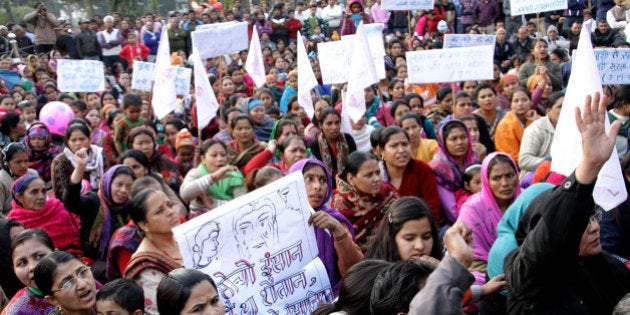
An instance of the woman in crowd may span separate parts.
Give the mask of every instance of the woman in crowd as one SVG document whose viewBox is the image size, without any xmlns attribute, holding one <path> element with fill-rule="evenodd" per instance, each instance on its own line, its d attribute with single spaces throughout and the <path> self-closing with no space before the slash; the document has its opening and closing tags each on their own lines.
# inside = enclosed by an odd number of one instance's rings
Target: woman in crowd
<svg viewBox="0 0 630 315">
<path fill-rule="evenodd" d="M 11 112 L 6 114 L 1 118 L 0 123 L 0 147 L 4 147 L 13 142 L 22 142 L 23 138 L 26 134 L 26 130 L 25 119 L 19 114 L 15 112 Z"/>
<path fill-rule="evenodd" d="M 177 135 L 179 131 L 185 128 L 185 124 L 182 120 L 178 119 L 172 119 L 167 121 L 164 125 L 164 144 L 158 145 L 158 150 L 160 151 L 174 161 L 177 156 L 177 153 L 175 147 L 175 142 Z"/>
<path fill-rule="evenodd" d="M 278 142 L 278 140 L 273 140 L 268 144 L 267 149 L 260 153 L 253 159 L 249 162 L 245 168 L 245 174 L 248 174 L 252 171 L 264 167 L 269 159 L 275 152 L 279 152 L 279 159 L 278 163 L 271 162 L 269 165 L 277 168 L 285 174 L 291 166 L 298 161 L 307 157 L 307 148 L 304 139 L 296 135 L 292 135 L 287 137 L 281 137 L 282 142 Z"/>
<path fill-rule="evenodd" d="M 124 277 L 135 281 L 143 288 L 145 295 L 145 314 L 159 314 L 157 308 L 156 293 L 160 280 L 171 271 L 182 267 L 183 259 L 178 245 L 173 236 L 172 228 L 180 224 L 180 220 L 176 211 L 171 207 L 171 203 L 163 192 L 145 189 L 131 199 L 129 213 L 133 221 L 143 233 L 144 237 L 136 251 L 133 255 L 124 273 Z"/>
<path fill-rule="evenodd" d="M 509 74 L 505 74 L 501 79 L 498 85 L 496 99 L 497 97 L 497 106 L 502 109 L 506 111 L 510 109 L 510 103 L 509 98 L 510 100 L 512 92 L 519 86 L 518 76 Z"/>
<path fill-rule="evenodd" d="M 472 265 L 469 269 L 476 278 L 475 284 L 482 284 L 486 282 L 486 273 L 489 250 L 496 238 L 496 227 L 503 214 L 519 195 L 521 191 L 519 183 L 518 168 L 515 162 L 505 153 L 496 152 L 487 156 L 483 161 L 481 171 L 481 179 L 482 187 L 480 192 L 469 197 L 462 207 L 458 220 L 463 222 L 473 230 L 473 250 L 474 260 Z"/>
<path fill-rule="evenodd" d="M 268 163 L 280 165 L 282 162 L 279 156 L 279 150 L 277 150 L 277 146 L 281 144 L 288 137 L 298 135 L 298 126 L 294 121 L 286 119 L 279 119 L 275 124 L 270 136 L 270 140 L 267 145 L 267 149 L 259 153 L 251 160 L 247 164 L 244 169 L 245 174 L 249 173 L 253 169 L 262 167 Z M 270 150 L 271 146 L 274 146 L 274 150 Z"/>
<path fill-rule="evenodd" d="M 9 298 L 15 295 L 18 291 L 24 287 L 24 286 L 16 276 L 13 270 L 12 258 L 10 249 L 12 240 L 24 229 L 23 225 L 19 222 L 12 219 L 0 218 L 0 279 L 3 279 L 0 283 L 2 290 Z"/>
<path fill-rule="evenodd" d="M 52 136 L 47 126 L 40 122 L 35 122 L 30 126 L 24 139 L 27 149 L 29 168 L 36 170 L 37 172 L 48 185 L 51 181 L 51 165 L 53 160 L 60 152 L 60 148 L 52 144 Z"/>
<path fill-rule="evenodd" d="M 311 118 L 311 122 L 307 125 L 304 131 L 305 135 L 304 136 L 308 146 L 309 145 L 317 140 L 317 139 L 321 133 L 321 129 L 319 129 L 319 124 L 318 117 L 321 115 L 322 111 L 330 106 L 327 100 L 322 98 L 318 98 L 313 101 L 314 105 L 314 114 Z M 368 106 L 368 114 L 370 109 Z M 374 113 L 377 111 L 375 109 Z"/>
<path fill-rule="evenodd" d="M 518 163 L 521 171 L 534 172 L 546 157 L 550 156 L 551 146 L 564 99 L 564 92 L 555 92 L 549 98 L 547 105 L 547 115 L 535 121 L 528 127 L 524 130 L 520 147 Z"/>
<path fill-rule="evenodd" d="M 210 276 L 198 270 L 180 268 L 170 272 L 161 280 L 157 289 L 157 306 L 160 314 L 171 314 L 176 315 L 200 313 L 205 314 L 220 315 L 224 314 L 224 306 L 219 296 L 216 284 Z"/>
<path fill-rule="evenodd" d="M 535 110 L 541 115 L 545 115 L 550 95 L 554 92 L 552 84 L 550 79 L 548 75 L 532 75 L 528 80 L 527 84 L 527 88 L 531 94 L 532 104 L 531 108 Z"/>
<path fill-rule="evenodd" d="M 384 170 L 383 176 L 384 180 L 397 190 L 401 197 L 408 196 L 414 196 L 423 199 L 429 206 L 434 217 L 439 221 L 440 215 L 440 205 L 436 181 L 434 174 L 429 165 L 423 162 L 413 159 L 411 153 L 411 148 L 409 135 L 402 129 L 398 127 L 389 127 L 382 131 L 379 138 L 379 142 L 382 164 L 381 169 Z"/>
<path fill-rule="evenodd" d="M 522 137 L 525 129 L 534 121 L 539 117 L 535 110 L 531 110 L 531 100 L 529 92 L 523 88 L 518 88 L 512 93 L 511 104 L 511 109 L 497 126 L 495 136 L 495 142 L 497 151 L 505 152 L 514 160 L 518 162 L 519 153 Z"/>
<path fill-rule="evenodd" d="M 390 187 L 388 183 L 383 182 L 377 157 L 371 153 L 359 152 L 352 152 L 348 158 L 348 163 L 345 170 L 337 176 L 337 188 L 331 204 L 332 208 L 336 209 L 346 217 L 353 225 L 355 232 L 355 242 L 360 245 L 366 245 L 368 238 L 372 235 L 375 228 L 380 221 L 392 202 L 399 197 L 396 191 Z"/>
<path fill-rule="evenodd" d="M 47 256 L 37 264 L 33 271 L 35 283 L 48 302 L 52 303 L 56 309 L 49 314 L 56 315 L 90 315 L 94 313 L 94 308 L 96 301 L 97 286 L 90 267 L 87 266 L 75 256 L 69 253 L 61 251 L 55 251 Z"/>
<path fill-rule="evenodd" d="M 270 138 L 270 135 L 275 124 L 275 121 L 270 117 L 265 114 L 265 110 L 262 102 L 258 99 L 254 98 L 250 98 L 247 103 L 247 110 L 248 114 L 251 118 L 254 123 L 254 133 L 259 140 L 262 141 L 268 142 Z"/>
<path fill-rule="evenodd" d="M 76 119 L 71 121 L 65 134 L 65 146 L 64 151 L 55 158 L 52 163 L 52 178 L 53 190 L 56 198 L 61 199 L 63 195 L 64 185 L 66 185 L 76 165 L 76 161 L 74 159 L 74 155 L 79 149 L 84 148 L 88 151 L 88 163 L 84 174 L 84 178 L 89 186 L 88 190 L 97 188 L 102 177 L 107 167 L 107 163 L 105 162 L 103 148 L 90 144 L 90 133 L 89 128 L 83 120 Z"/>
<path fill-rule="evenodd" d="M 4 147 L 1 152 L 2 158 L 2 170 L 0 170 L 0 197 L 3 201 L 1 205 L 2 207 L 1 211 L 3 216 L 6 216 L 12 208 L 11 190 L 15 180 L 20 177 L 27 174 L 37 175 L 38 173 L 34 170 L 28 168 L 28 162 L 27 149 L 25 145 L 18 142 L 14 142 Z"/>
<path fill-rule="evenodd" d="M 227 145 L 228 160 L 230 164 L 238 167 L 239 168 L 244 168 L 247 163 L 255 156 L 264 150 L 266 146 L 257 139 L 254 133 L 254 122 L 248 115 L 240 114 L 233 118 L 231 128 L 232 126 L 232 136 L 235 139 L 225 144 Z"/>
<path fill-rule="evenodd" d="M 106 136 L 102 139 L 104 153 L 108 163 L 112 165 L 116 164 L 119 153 L 115 147 L 114 136 L 114 131 L 119 122 L 123 119 L 124 115 L 122 111 L 118 109 L 110 109 L 108 116 L 101 124 L 102 126 L 104 122 L 108 130 Z"/>
<path fill-rule="evenodd" d="M 150 170 L 162 175 L 165 181 L 174 191 L 178 191 L 181 183 L 179 169 L 178 165 L 157 149 L 157 145 L 155 133 L 153 130 L 143 126 L 139 127 L 136 127 L 131 130 L 127 138 L 127 147 L 133 149 L 138 150 L 145 154 L 150 164 Z"/>
<path fill-rule="evenodd" d="M 529 78 L 534 75 L 548 75 L 551 81 L 554 90 L 560 90 L 563 84 L 560 66 L 556 63 L 550 60 L 548 52 L 548 44 L 544 39 L 540 38 L 534 41 L 532 51 L 533 59 L 521 65 L 518 72 L 518 78 L 521 86 L 525 87 Z"/>
<path fill-rule="evenodd" d="M 441 224 L 450 226 L 456 221 L 458 215 L 456 194 L 458 190 L 463 189 L 463 183 L 462 179 L 465 168 L 470 165 L 476 162 L 477 158 L 473 152 L 471 138 L 467 128 L 465 124 L 459 120 L 451 120 L 443 125 L 439 132 L 438 137 L 439 150 L 435 159 L 429 163 L 436 177 L 441 208 L 444 214 Z"/>
<path fill-rule="evenodd" d="M 322 260 L 333 288 L 333 292 L 338 293 L 341 278 L 351 266 L 363 259 L 363 255 L 360 249 L 354 242 L 354 230 L 351 223 L 340 213 L 326 205 L 332 195 L 332 178 L 324 163 L 315 159 L 304 159 L 296 163 L 290 168 L 288 173 L 299 171 L 303 173 L 309 205 L 315 210 L 309 221 L 314 227 L 319 252 L 318 256 Z"/>
<path fill-rule="evenodd" d="M 15 295 L 11 294 L 13 297 L 7 306 L 2 312 L 2 315 L 23 314 L 48 314 L 54 310 L 55 306 L 45 299 L 44 295 L 35 282 L 33 278 L 33 271 L 38 262 L 56 249 L 53 242 L 46 232 L 40 229 L 27 229 L 14 236 L 11 242 L 9 256 L 12 268 L 8 270 L 20 281 L 22 285 L 21 289 Z"/>
<path fill-rule="evenodd" d="M 12 188 L 13 208 L 7 217 L 18 221 L 23 224 L 26 228 L 37 228 L 44 229 L 53 240 L 57 249 L 64 250 L 83 256 L 83 250 L 80 237 L 80 233 L 81 219 L 89 217 L 80 216 L 69 212 L 57 198 L 47 198 L 45 183 L 37 175 L 27 174 L 17 179 Z"/>
<path fill-rule="evenodd" d="M 404 97 L 410 107 L 411 111 L 420 117 L 422 123 L 420 125 L 426 135 L 426 138 L 431 139 L 436 139 L 436 133 L 433 127 L 433 123 L 424 117 L 424 101 L 422 97 L 418 94 L 414 93 L 409 93 Z M 399 122 L 399 120 L 396 121 Z"/>
<path fill-rule="evenodd" d="M 323 162 L 327 169 L 331 171 L 332 175 L 335 176 L 344 170 L 346 166 L 348 155 L 356 150 L 356 144 L 350 135 L 341 131 L 341 115 L 333 108 L 331 107 L 324 110 L 318 119 L 319 123 L 319 127 L 322 131 L 316 142 L 313 142 L 310 147 L 314 157 Z"/>
<path fill-rule="evenodd" d="M 491 139 L 494 139 L 496 129 L 499 123 L 503 118 L 505 116 L 506 112 L 496 106 L 496 91 L 489 85 L 483 84 L 478 86 L 475 92 L 477 103 L 479 108 L 473 112 L 484 119 Z"/>
<path fill-rule="evenodd" d="M 427 163 L 433 159 L 438 150 L 438 144 L 436 140 L 423 138 L 422 134 L 424 129 L 423 128 L 421 117 L 414 113 L 404 113 L 398 121 L 399 126 L 406 131 L 410 138 L 410 143 L 412 152 L 412 156 L 416 159 Z"/>
<path fill-rule="evenodd" d="M 396 101 L 403 100 L 404 102 L 405 96 L 404 81 L 400 79 L 391 79 L 388 86 L 389 96 L 389 102 L 384 106 L 380 108 L 376 114 L 376 117 L 379 123 L 383 126 L 392 126 L 396 124 L 396 122 L 393 117 L 391 113 L 391 109 Z"/>
<path fill-rule="evenodd" d="M 245 183 L 245 179 L 236 166 L 228 164 L 227 147 L 223 142 L 213 139 L 204 141 L 202 145 L 200 151 L 202 158 L 202 163 L 197 167 L 188 172 L 180 189 L 180 195 L 182 199 L 190 204 L 190 216 L 193 217 L 202 214 L 246 193 Z"/>
</svg>

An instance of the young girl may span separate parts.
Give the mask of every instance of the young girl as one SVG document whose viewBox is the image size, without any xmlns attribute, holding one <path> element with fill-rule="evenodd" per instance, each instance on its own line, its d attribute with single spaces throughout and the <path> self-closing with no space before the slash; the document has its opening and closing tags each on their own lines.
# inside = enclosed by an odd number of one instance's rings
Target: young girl
<svg viewBox="0 0 630 315">
<path fill-rule="evenodd" d="M 464 202 L 473 194 L 478 193 L 481 189 L 481 164 L 476 163 L 467 167 L 464 172 L 462 178 L 463 184 L 463 188 L 462 188 L 455 192 L 455 194 L 457 205 L 457 210 L 458 216 Z"/>
</svg>

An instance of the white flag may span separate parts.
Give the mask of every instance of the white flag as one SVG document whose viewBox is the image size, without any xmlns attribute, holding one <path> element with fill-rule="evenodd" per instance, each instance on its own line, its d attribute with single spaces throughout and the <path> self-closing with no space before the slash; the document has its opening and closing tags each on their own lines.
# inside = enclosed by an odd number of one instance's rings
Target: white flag
<svg viewBox="0 0 630 315">
<path fill-rule="evenodd" d="M 580 162 L 582 155 L 582 146 L 581 137 L 575 121 L 575 107 L 580 107 L 582 111 L 586 96 L 598 92 L 603 96 L 601 78 L 597 75 L 598 69 L 591 41 L 590 32 L 586 25 L 582 29 L 576 54 L 572 66 L 571 76 L 567 88 L 560 116 L 557 124 L 551 149 L 552 161 L 551 170 L 567 176 L 571 174 Z M 609 159 L 600 171 L 593 193 L 595 203 L 605 209 L 609 211 L 627 199 L 627 194 L 619 163 L 617 151 L 613 149 Z M 606 115 L 606 130 L 610 130 L 610 123 Z"/>
<path fill-rule="evenodd" d="M 348 134 L 353 135 L 352 126 L 350 119 L 347 108 L 347 95 L 346 91 L 341 90 L 341 94 L 342 102 L 341 123 L 341 131 Z"/>
<path fill-rule="evenodd" d="M 297 55 L 298 75 L 298 103 L 303 107 L 309 118 L 312 118 L 314 114 L 314 108 L 311 96 L 311 90 L 316 87 L 318 83 L 313 72 L 311 64 L 300 32 L 298 30 L 297 39 L 297 46 L 298 51 Z"/>
<path fill-rule="evenodd" d="M 343 111 L 348 111 L 348 115 L 352 121 L 357 122 L 362 118 L 366 111 L 364 89 L 369 86 L 379 81 L 374 65 L 364 28 L 360 25 L 357 31 L 357 35 L 354 40 L 354 47 L 351 60 L 350 73 L 348 81 L 346 100 L 347 104 L 344 103 L 344 107 Z"/>
<path fill-rule="evenodd" d="M 208 79 L 207 73 L 198 53 L 193 53 L 191 56 L 194 66 L 194 74 L 195 94 L 197 114 L 198 129 L 202 129 L 207 126 L 212 119 L 216 116 L 216 113 L 219 108 L 219 104 Z"/>
<path fill-rule="evenodd" d="M 152 99 L 152 104 L 154 112 L 159 119 L 163 118 L 175 109 L 176 105 L 175 77 L 175 73 L 171 66 L 168 32 L 163 32 L 160 41 L 156 58 Z"/>
<path fill-rule="evenodd" d="M 252 34 L 252 38 L 245 66 L 246 71 L 253 80 L 257 87 L 260 88 L 264 86 L 266 82 L 266 75 L 265 71 L 263 57 L 258 34 L 255 30 Z"/>
</svg>

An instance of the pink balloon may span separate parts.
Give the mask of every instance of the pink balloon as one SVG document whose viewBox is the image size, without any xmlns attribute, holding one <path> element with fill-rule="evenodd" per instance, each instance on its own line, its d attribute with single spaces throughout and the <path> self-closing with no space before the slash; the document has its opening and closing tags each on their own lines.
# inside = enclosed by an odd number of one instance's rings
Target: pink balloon
<svg viewBox="0 0 630 315">
<path fill-rule="evenodd" d="M 60 135 L 61 136 L 65 135 L 68 125 L 73 118 L 74 118 L 74 114 L 70 106 L 65 103 L 58 101 L 55 101 L 48 103 L 41 109 L 39 117 L 39 121 L 43 122 L 48 128 L 52 134 Z"/>
</svg>

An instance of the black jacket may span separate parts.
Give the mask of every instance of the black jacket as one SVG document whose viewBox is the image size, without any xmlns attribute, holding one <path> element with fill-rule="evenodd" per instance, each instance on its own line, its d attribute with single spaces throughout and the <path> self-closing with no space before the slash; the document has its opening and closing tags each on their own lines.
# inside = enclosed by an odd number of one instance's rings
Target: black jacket
<svg viewBox="0 0 630 315">
<path fill-rule="evenodd" d="M 507 304 L 508 314 L 610 314 L 617 303 L 630 289 L 630 271 L 621 263 L 605 252 L 585 260 L 582 264 L 578 264 L 579 245 L 583 234 L 589 223 L 590 217 L 594 212 L 595 206 L 592 196 L 594 184 L 586 185 L 580 184 L 573 173 L 560 185 L 553 190 L 546 191 L 533 201 L 521 219 L 515 237 L 520 246 L 505 258 L 504 270 L 510 291 Z"/>
</svg>

